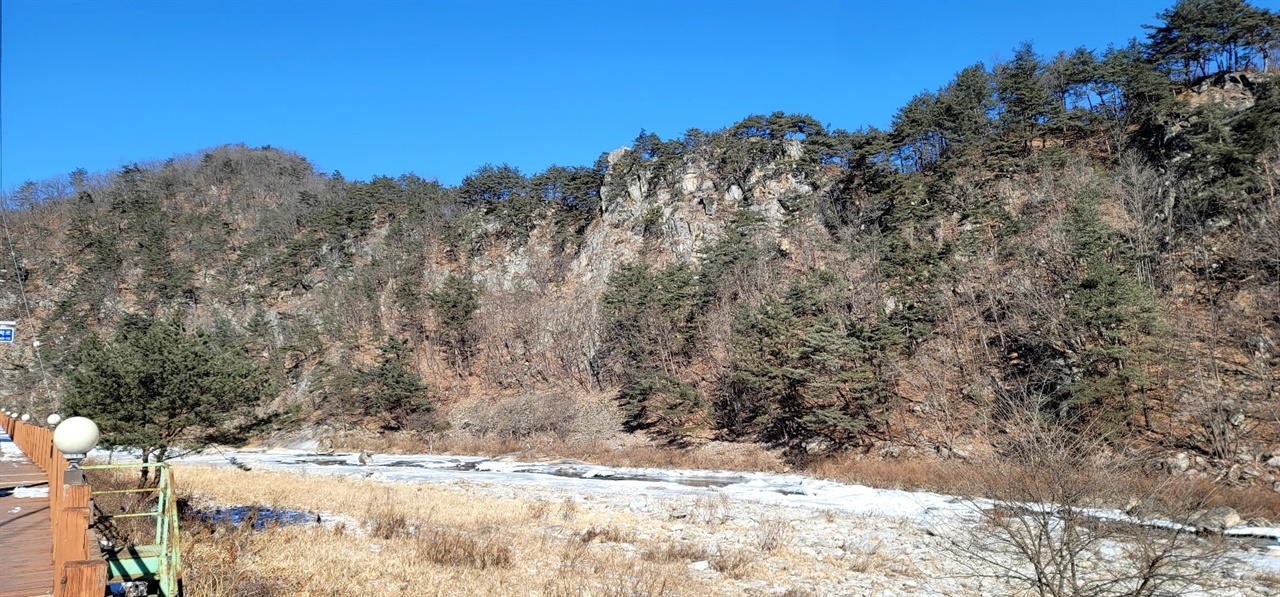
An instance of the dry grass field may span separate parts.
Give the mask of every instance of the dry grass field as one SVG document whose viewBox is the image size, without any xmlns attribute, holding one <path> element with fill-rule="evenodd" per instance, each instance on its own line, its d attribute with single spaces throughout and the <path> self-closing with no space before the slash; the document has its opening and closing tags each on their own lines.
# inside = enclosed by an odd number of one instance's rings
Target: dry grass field
<svg viewBox="0 0 1280 597">
<path fill-rule="evenodd" d="M 182 467 L 176 472 L 183 492 L 195 504 L 250 504 L 324 512 L 329 524 L 268 528 L 258 532 L 186 520 L 183 527 L 187 594 L 193 597 L 235 595 L 368 595 L 372 594 L 521 596 L 534 595 L 633 596 L 742 594 L 738 582 L 776 574 L 772 569 L 756 565 L 763 558 L 792 559 L 787 548 L 788 529 L 779 523 L 762 525 L 756 544 L 733 550 L 696 542 L 672 542 L 663 536 L 655 521 L 584 507 L 574 500 L 500 499 L 471 494 L 453 486 L 388 484 L 348 478 L 237 470 L 233 468 Z M 709 567 L 719 574 L 696 574 L 699 567 Z M 711 516 L 695 524 L 719 524 Z"/>
</svg>

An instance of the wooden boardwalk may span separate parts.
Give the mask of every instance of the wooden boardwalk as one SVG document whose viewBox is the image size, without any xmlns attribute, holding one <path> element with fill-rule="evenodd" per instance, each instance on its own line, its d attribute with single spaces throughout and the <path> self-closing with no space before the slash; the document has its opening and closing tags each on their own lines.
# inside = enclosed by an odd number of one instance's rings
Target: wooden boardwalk
<svg viewBox="0 0 1280 597">
<path fill-rule="evenodd" d="M 43 489 L 48 488 L 48 478 L 39 468 L 22 454 L 4 431 L 0 429 L 0 597 L 26 597 L 51 595 L 54 575 L 51 521 L 47 494 L 41 493 L 39 497 L 15 497 L 16 488 Z"/>
</svg>

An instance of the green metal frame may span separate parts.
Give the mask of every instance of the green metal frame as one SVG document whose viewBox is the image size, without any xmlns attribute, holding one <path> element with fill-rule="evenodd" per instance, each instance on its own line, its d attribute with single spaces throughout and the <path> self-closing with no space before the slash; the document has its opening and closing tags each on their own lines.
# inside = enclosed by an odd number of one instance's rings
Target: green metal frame
<svg viewBox="0 0 1280 597">
<path fill-rule="evenodd" d="M 121 551 L 115 558 L 108 558 L 109 578 L 119 578 L 124 581 L 141 580 L 155 580 L 158 584 L 158 597 L 178 597 L 181 568 L 180 538 L 175 490 L 172 473 L 167 463 L 129 463 L 82 466 L 86 470 L 154 468 L 157 480 L 156 487 L 133 489 L 93 491 L 92 496 L 101 495 L 135 493 L 157 493 L 157 507 L 154 511 L 111 515 L 104 515 L 109 518 L 156 517 L 155 544 L 150 546 L 134 546 Z"/>
</svg>

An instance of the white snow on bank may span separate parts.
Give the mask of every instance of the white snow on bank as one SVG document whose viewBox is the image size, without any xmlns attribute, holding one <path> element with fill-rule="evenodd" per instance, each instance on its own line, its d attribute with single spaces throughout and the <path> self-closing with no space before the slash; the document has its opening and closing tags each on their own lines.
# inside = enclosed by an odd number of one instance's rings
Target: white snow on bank
<svg viewBox="0 0 1280 597">
<path fill-rule="evenodd" d="M 477 483 L 555 488 L 575 493 L 616 494 L 643 496 L 682 494 L 723 495 L 726 499 L 908 520 L 926 527 L 976 522 L 980 510 L 993 506 L 995 501 L 924 492 L 881 489 L 790 474 L 617 467 L 592 465 L 573 460 L 537 463 L 487 459 L 483 457 L 439 455 L 375 455 L 369 465 L 359 465 L 357 453 L 318 454 L 295 450 L 242 451 L 234 450 L 211 450 L 185 456 L 171 462 L 288 471 L 304 474 L 325 474 L 361 477 L 390 482 L 417 483 L 473 482 Z M 1228 530 L 1227 536 L 1278 541 L 1272 549 L 1240 555 L 1260 570 L 1280 572 L 1280 527 L 1245 527 Z M 1089 509 L 1087 513 L 1098 518 L 1185 529 L 1174 522 L 1139 521 L 1119 510 Z M 1035 510 L 1052 509 L 1051 505 L 1019 504 Z M 106 461 L 106 452 L 92 454 L 98 461 Z M 114 456 L 116 462 L 130 457 L 118 451 Z"/>
</svg>

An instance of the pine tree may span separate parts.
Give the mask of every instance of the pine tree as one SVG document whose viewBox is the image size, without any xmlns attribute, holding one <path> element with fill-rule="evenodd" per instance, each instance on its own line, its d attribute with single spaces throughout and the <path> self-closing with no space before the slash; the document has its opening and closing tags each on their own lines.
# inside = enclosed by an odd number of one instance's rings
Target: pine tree
<svg viewBox="0 0 1280 597">
<path fill-rule="evenodd" d="M 1011 61 L 996 68 L 996 92 L 1003 110 L 1000 116 L 1000 124 L 1008 140 L 1024 149 L 1029 148 L 1032 139 L 1042 136 L 1046 131 L 1046 126 L 1056 114 L 1056 106 L 1042 78 L 1042 62 L 1029 42 L 1018 47 Z"/>
<path fill-rule="evenodd" d="M 731 413 L 736 420 L 725 423 L 755 430 L 763 439 L 791 446 L 820 436 L 836 447 L 860 443 L 869 435 L 882 430 L 892 394 L 881 364 L 888 354 L 881 322 L 864 323 L 851 319 L 842 308 L 835 276 L 826 270 L 818 270 L 792 284 L 782 296 L 766 298 L 758 307 L 740 306 L 734 314 L 729 376 L 730 394 L 720 411 Z"/>
<path fill-rule="evenodd" d="M 451 354 L 455 367 L 460 374 L 464 371 L 474 352 L 472 326 L 482 290 L 478 284 L 470 278 L 451 273 L 446 276 L 438 290 L 427 295 L 427 301 L 436 314 L 440 338 Z"/>
<path fill-rule="evenodd" d="M 654 271 L 645 263 L 623 265 L 610 276 L 607 289 L 600 302 L 604 320 L 605 359 L 609 375 L 623 387 L 618 399 L 626 417 L 625 424 L 634 429 L 650 429 L 662 434 L 678 436 L 706 427 L 710 419 L 709 406 L 697 391 L 680 380 L 679 376 L 695 357 L 702 315 L 702 293 L 694 271 L 683 263 Z"/>
<path fill-rule="evenodd" d="M 410 370 L 411 351 L 407 343 L 400 338 L 392 337 L 379 347 L 380 357 L 378 364 L 370 369 L 361 369 L 356 372 L 360 387 L 356 389 L 356 398 L 364 415 L 387 414 L 392 418 L 391 427 L 409 426 L 414 427 L 426 426 L 433 408 L 430 398 L 429 387 L 423 383 L 419 375 Z"/>
<path fill-rule="evenodd" d="M 1069 253 L 1075 260 L 1077 272 L 1062 290 L 1067 298 L 1066 329 L 1062 330 L 1062 341 L 1070 348 L 1069 357 L 1076 374 L 1063 387 L 1065 398 L 1058 403 L 1059 415 L 1066 415 L 1068 420 L 1093 422 L 1105 433 L 1118 433 L 1127 418 L 1136 412 L 1141 394 L 1148 382 L 1147 367 L 1155 362 L 1153 342 L 1160 330 L 1155 300 L 1148 288 L 1138 279 L 1131 247 L 1102 220 L 1097 198 L 1087 192 L 1071 205 L 1066 225 L 1070 241 Z"/>
<path fill-rule="evenodd" d="M 176 315 L 159 320 L 135 315 L 124 318 L 111 342 L 92 334 L 84 340 L 73 356 L 65 405 L 68 414 L 90 417 L 102 428 L 104 445 L 140 448 L 144 461 L 165 459 L 172 447 L 200 447 L 209 443 L 237 441 L 263 420 L 254 416 L 254 409 L 274 391 L 264 366 L 246 353 L 241 345 L 217 343 L 205 330 L 188 331 Z"/>
</svg>

